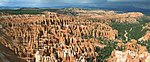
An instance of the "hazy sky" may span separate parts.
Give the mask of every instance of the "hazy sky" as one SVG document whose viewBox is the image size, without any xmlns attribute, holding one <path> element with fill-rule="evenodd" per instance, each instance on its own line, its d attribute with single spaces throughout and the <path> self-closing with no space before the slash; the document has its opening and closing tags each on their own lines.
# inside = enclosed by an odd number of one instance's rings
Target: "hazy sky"
<svg viewBox="0 0 150 62">
<path fill-rule="evenodd" d="M 132 2 L 139 1 L 143 2 L 141 1 L 149 1 L 147 0 L 107 0 L 110 1 L 131 1 Z"/>
<path fill-rule="evenodd" d="M 0 0 L 0 6 L 13 6 L 11 7 L 16 6 L 31 7 L 49 7 L 50 5 L 50 7 L 54 6 L 69 5 L 67 6 L 72 5 L 89 5 L 96 4 L 94 5 L 99 4 L 104 4 L 108 2 L 142 2 L 146 1 L 146 2 L 150 1 L 150 0 Z"/>
</svg>

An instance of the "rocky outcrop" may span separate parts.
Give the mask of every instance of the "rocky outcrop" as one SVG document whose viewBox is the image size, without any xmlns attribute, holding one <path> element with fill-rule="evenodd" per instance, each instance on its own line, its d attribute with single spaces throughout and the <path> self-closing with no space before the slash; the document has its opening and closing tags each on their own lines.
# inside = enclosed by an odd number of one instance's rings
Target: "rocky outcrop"
<svg viewBox="0 0 150 62">
<path fill-rule="evenodd" d="M 149 59 L 150 53 L 148 53 L 146 47 L 144 46 L 142 46 L 136 43 L 137 41 L 132 39 L 131 42 L 125 43 L 127 44 L 121 44 L 125 46 L 125 50 L 124 51 L 114 50 L 111 55 L 109 59 L 108 58 L 108 62 L 148 62 L 148 61 L 150 58 Z"/>
<path fill-rule="evenodd" d="M 26 62 L 26 61 L 19 57 L 15 54 L 14 53 L 13 51 L 1 43 L 0 44 L 0 61 L 3 62 L 14 62 L 12 61 L 19 62 Z M 2 38 L 0 37 L 0 42 L 7 42 Z"/>
<path fill-rule="evenodd" d="M 65 62 L 88 61 L 87 59 L 93 57 L 93 60 L 91 61 L 97 61 L 96 56 L 97 58 L 98 54 L 95 50 L 96 47 L 104 48 L 105 45 L 101 45 L 98 41 L 99 38 L 107 40 L 113 40 L 117 37 L 118 33 L 118 31 L 111 28 L 109 25 L 103 24 L 99 22 L 95 22 L 95 23 L 83 20 L 83 19 L 77 17 L 64 15 L 50 12 L 43 12 L 43 14 L 35 15 L 15 15 L 3 16 L 0 19 L 2 26 L 3 26 L 1 30 L 7 37 L 10 37 L 12 43 L 9 48 L 15 52 L 18 56 L 23 58 L 28 61 L 32 61 L 36 60 L 36 62 L 40 62 L 38 61 L 45 62 L 50 61 L 52 62 L 63 61 Z M 2 43 L 6 46 L 10 44 L 6 42 L 5 42 Z"/>
<path fill-rule="evenodd" d="M 140 41 L 146 41 L 150 40 L 150 31 L 147 31 L 145 35 L 139 39 L 137 40 Z"/>
<path fill-rule="evenodd" d="M 144 36 L 138 39 L 138 41 L 146 41 L 150 40 L 150 23 L 146 23 L 146 25 L 145 27 L 144 25 L 142 30 L 146 30 L 147 31 Z"/>
<path fill-rule="evenodd" d="M 73 10 L 75 9 L 71 9 L 69 10 L 60 10 L 56 12 L 66 14 L 70 15 L 73 15 L 85 18 L 86 19 L 90 18 L 89 19 L 93 18 L 98 20 L 100 22 L 107 22 L 107 23 L 111 22 L 126 23 L 138 23 L 138 19 L 144 16 L 145 15 L 139 12 L 135 12 L 123 13 L 116 13 L 115 11 L 111 11 L 99 10 L 87 10 L 77 9 Z"/>
<path fill-rule="evenodd" d="M 100 56 L 99 55 L 96 51 L 96 47 L 103 49 L 106 45 L 101 44 L 100 45 L 99 40 L 111 41 L 115 41 L 118 36 L 118 31 L 112 28 L 108 23 L 112 22 L 125 23 L 123 22 L 133 23 L 137 23 L 139 18 L 143 16 L 143 14 L 138 12 L 126 13 L 119 14 L 114 12 L 115 11 L 91 10 L 68 10 L 76 14 L 77 12 L 77 16 L 73 16 L 55 13 L 46 11 L 42 14 L 32 15 L 27 14 L 19 15 L 4 15 L 0 17 L 0 35 L 5 41 L 1 43 L 12 50 L 15 54 L 29 62 L 49 62 L 47 61 L 54 62 L 62 62 L 60 61 L 67 62 L 85 62 L 89 60 L 89 58 L 92 58 L 92 61 L 95 62 L 97 61 L 97 56 Z M 131 62 L 135 60 L 139 60 L 139 61 L 144 58 L 145 61 L 148 61 L 149 57 L 149 55 L 146 51 L 145 47 L 142 46 L 138 44 L 136 44 L 136 40 L 132 40 L 126 44 L 124 44 L 121 40 L 117 40 L 118 43 L 116 49 L 112 52 L 112 56 L 107 60 L 110 61 L 119 61 L 117 62 L 122 61 L 120 62 L 126 61 Z M 124 51 L 118 51 L 117 48 L 122 47 L 122 46 L 126 46 L 126 50 Z M 126 40 L 127 42 L 129 38 L 127 36 L 128 33 L 125 31 L 124 38 L 125 36 Z M 90 17 L 91 18 L 96 19 L 96 21 L 91 21 Z M 140 58 L 139 54 L 145 55 Z M 140 51 L 144 52 L 145 53 L 140 53 Z M 133 57 L 135 59 L 130 59 Z"/>
</svg>

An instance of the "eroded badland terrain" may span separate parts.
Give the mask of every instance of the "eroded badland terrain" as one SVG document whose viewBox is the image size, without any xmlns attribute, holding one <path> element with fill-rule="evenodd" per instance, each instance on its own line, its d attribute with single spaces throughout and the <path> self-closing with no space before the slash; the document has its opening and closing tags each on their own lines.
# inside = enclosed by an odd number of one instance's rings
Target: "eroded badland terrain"
<svg viewBox="0 0 150 62">
<path fill-rule="evenodd" d="M 75 8 L 67 8 L 63 9 L 60 9 L 54 12 L 46 11 L 42 11 L 41 13 L 35 14 L 14 14 L 1 12 L 0 17 L 0 62 L 150 62 L 150 25 L 149 20 L 150 22 L 150 17 L 138 12 L 118 13 L 114 11 L 104 10 L 90 10 Z"/>
</svg>

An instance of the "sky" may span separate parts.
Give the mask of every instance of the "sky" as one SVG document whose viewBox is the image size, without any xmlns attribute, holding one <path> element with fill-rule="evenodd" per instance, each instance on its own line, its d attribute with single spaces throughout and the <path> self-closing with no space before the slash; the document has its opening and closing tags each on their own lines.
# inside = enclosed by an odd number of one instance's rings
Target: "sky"
<svg viewBox="0 0 150 62">
<path fill-rule="evenodd" d="M 140 2 L 145 1 L 149 1 L 147 0 L 107 0 L 110 1 L 124 1 L 122 2 L 129 1 L 133 2 L 138 1 L 142 1 Z"/>
<path fill-rule="evenodd" d="M 0 6 L 7 6 L 14 7 L 18 6 L 23 7 L 46 7 L 61 6 L 65 6 L 78 5 L 82 5 L 93 6 L 97 6 L 101 4 L 107 4 L 109 2 L 134 2 L 132 3 L 137 2 L 150 2 L 150 0 L 0 0 Z"/>
</svg>

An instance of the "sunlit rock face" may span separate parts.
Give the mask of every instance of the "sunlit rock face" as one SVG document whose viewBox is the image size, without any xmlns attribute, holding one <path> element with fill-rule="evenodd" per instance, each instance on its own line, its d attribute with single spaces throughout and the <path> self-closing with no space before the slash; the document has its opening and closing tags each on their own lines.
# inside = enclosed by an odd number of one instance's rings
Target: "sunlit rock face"
<svg viewBox="0 0 150 62">
<path fill-rule="evenodd" d="M 144 46 L 142 46 L 136 43 L 138 41 L 134 40 L 131 40 L 131 42 L 126 43 L 125 46 L 126 49 L 124 51 L 114 50 L 111 55 L 109 59 L 107 60 L 110 62 L 145 62 L 149 60 L 150 59 L 148 59 L 150 55 L 147 51 L 146 47 Z"/>
<path fill-rule="evenodd" d="M 112 27 L 108 24 L 112 22 L 123 23 L 127 22 L 128 23 L 135 23 L 139 22 L 137 21 L 140 17 L 144 17 L 142 13 L 135 12 L 118 14 L 113 11 L 93 10 L 94 11 L 80 10 L 71 10 L 71 12 L 76 13 L 78 14 L 76 15 L 71 15 L 59 14 L 54 12 L 50 12 L 46 11 L 41 14 L 31 15 L 27 14 L 19 15 L 12 15 L 6 14 L 8 15 L 2 15 L 0 18 L 0 33 L 5 41 L 1 42 L 1 43 L 10 49 L 21 58 L 22 58 L 29 62 L 62 62 L 60 61 L 67 62 L 84 62 L 89 61 L 89 58 L 91 58 L 93 62 L 97 62 L 99 54 L 96 50 L 97 47 L 102 49 L 108 46 L 104 45 L 105 41 L 109 41 L 113 43 L 115 43 L 115 41 L 117 41 L 118 45 L 115 50 L 113 51 L 111 57 L 107 60 L 110 62 L 112 61 L 117 62 L 137 62 L 141 60 L 148 61 L 149 59 L 149 53 L 146 52 L 146 48 L 138 44 L 136 44 L 137 41 L 132 39 L 131 42 L 124 44 L 122 40 L 117 40 L 118 36 L 118 30 L 112 28 Z M 123 46 L 127 46 L 126 47 L 125 51 L 118 51 L 120 50 L 116 49 Z M 99 41 L 103 41 L 102 45 Z M 91 20 L 91 19 L 91 18 L 95 20 Z"/>
<path fill-rule="evenodd" d="M 144 16 L 144 14 L 137 12 L 130 12 L 132 13 L 128 13 L 118 14 L 116 15 L 112 18 L 117 19 L 114 21 L 121 23 L 127 22 L 130 23 L 137 23 L 139 21 L 137 21 L 139 18 Z"/>
<path fill-rule="evenodd" d="M 144 29 L 141 30 L 146 30 L 147 31 L 142 37 L 137 40 L 140 41 L 146 41 L 150 40 L 150 23 L 146 23 L 145 26 L 141 27 Z"/>
<path fill-rule="evenodd" d="M 150 32 L 148 30 L 145 35 L 139 39 L 137 40 L 142 41 L 146 41 L 150 40 Z"/>
<path fill-rule="evenodd" d="M 93 57 L 93 60 L 91 61 L 97 61 L 96 56 L 97 58 L 98 54 L 95 50 L 96 47 L 104 48 L 106 46 L 99 44 L 98 38 L 99 38 L 107 40 L 115 40 L 118 34 L 118 31 L 111 28 L 109 25 L 98 22 L 93 22 L 85 21 L 78 17 L 65 15 L 49 12 L 43 12 L 43 14 L 33 15 L 23 14 L 25 15 L 12 15 L 2 16 L 0 19 L 2 25 L 2 29 L 0 31 L 5 36 L 7 36 L 6 39 L 10 39 L 6 41 L 11 41 L 11 45 L 9 42 L 3 42 L 3 44 L 13 50 L 15 54 L 16 54 L 20 57 L 23 58 L 28 61 L 37 62 L 48 62 L 46 61 L 55 62 L 59 61 L 70 62 L 76 62 L 80 61 L 84 62 L 88 60 L 86 59 Z"/>
<path fill-rule="evenodd" d="M 94 19 L 98 19 L 100 23 L 101 22 L 107 22 L 107 23 L 111 22 L 126 23 L 138 23 L 138 19 L 144 16 L 145 15 L 139 12 L 135 12 L 123 13 L 116 13 L 115 11 L 111 11 L 99 10 L 88 10 L 76 9 L 78 10 L 70 9 L 64 9 L 62 10 L 56 11 L 59 13 L 71 15 L 75 15 L 80 17 L 88 19 L 88 18 L 91 19 L 91 18 Z"/>
</svg>

